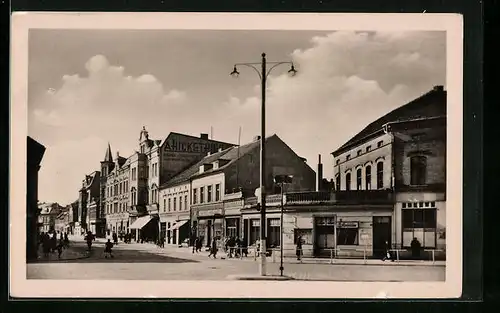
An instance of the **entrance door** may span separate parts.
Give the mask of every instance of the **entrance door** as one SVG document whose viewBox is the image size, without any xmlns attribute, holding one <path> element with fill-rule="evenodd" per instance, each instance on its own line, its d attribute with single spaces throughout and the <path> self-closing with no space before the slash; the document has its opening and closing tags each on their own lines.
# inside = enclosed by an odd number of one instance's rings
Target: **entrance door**
<svg viewBox="0 0 500 313">
<path fill-rule="evenodd" d="M 373 253 L 374 257 L 382 258 L 385 253 L 385 247 L 386 249 L 385 242 L 387 241 L 390 248 L 392 245 L 391 237 L 392 229 L 391 216 L 374 216 L 373 219 Z"/>
<path fill-rule="evenodd" d="M 314 256 L 328 256 L 332 253 L 332 249 L 335 249 L 335 217 L 315 217 L 315 243 Z"/>
</svg>

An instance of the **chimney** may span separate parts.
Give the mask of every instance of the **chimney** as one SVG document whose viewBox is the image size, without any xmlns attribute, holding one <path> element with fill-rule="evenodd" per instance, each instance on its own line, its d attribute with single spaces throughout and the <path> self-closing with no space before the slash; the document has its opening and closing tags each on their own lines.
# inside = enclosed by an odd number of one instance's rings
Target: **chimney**
<svg viewBox="0 0 500 313">
<path fill-rule="evenodd" d="M 201 139 L 208 140 L 209 138 L 208 139 L 208 134 L 206 133 L 201 133 L 200 136 Z"/>
<path fill-rule="evenodd" d="M 317 176 L 317 182 L 316 191 L 320 191 L 322 190 L 323 172 L 323 166 L 321 162 L 321 155 L 318 155 L 318 159 Z"/>
<path fill-rule="evenodd" d="M 444 89 L 444 87 L 442 85 L 438 85 L 433 88 L 435 92 L 436 91 L 443 91 Z"/>
<path fill-rule="evenodd" d="M 262 138 L 260 137 L 262 136 L 259 135 L 255 136 L 253 140 L 256 141 L 260 140 Z"/>
</svg>

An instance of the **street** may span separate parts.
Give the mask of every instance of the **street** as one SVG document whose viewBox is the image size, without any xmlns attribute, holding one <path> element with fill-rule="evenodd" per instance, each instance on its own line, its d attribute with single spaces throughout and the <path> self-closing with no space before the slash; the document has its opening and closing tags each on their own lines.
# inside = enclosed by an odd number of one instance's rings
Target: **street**
<svg viewBox="0 0 500 313">
<path fill-rule="evenodd" d="M 121 243 L 113 248 L 114 259 L 104 258 L 104 242 L 95 242 L 88 257 L 76 259 L 39 261 L 27 264 L 27 279 L 34 279 L 123 280 L 225 280 L 232 275 L 258 275 L 258 262 L 251 257 L 240 259 L 220 259 L 221 253 L 218 259 L 208 258 L 208 252 L 193 254 L 189 248 L 166 247 L 162 249 L 150 244 L 140 244 L 136 243 L 128 244 Z M 393 263 L 349 264 L 330 264 L 326 262 L 321 264 L 301 263 L 287 261 L 284 265 L 284 274 L 298 280 L 360 281 L 445 281 L 445 266 L 441 265 L 416 264 L 406 265 Z M 72 241 L 70 250 L 72 254 L 85 255 L 86 246 L 83 241 Z M 279 261 L 268 263 L 267 267 L 268 275 L 279 275 Z"/>
</svg>

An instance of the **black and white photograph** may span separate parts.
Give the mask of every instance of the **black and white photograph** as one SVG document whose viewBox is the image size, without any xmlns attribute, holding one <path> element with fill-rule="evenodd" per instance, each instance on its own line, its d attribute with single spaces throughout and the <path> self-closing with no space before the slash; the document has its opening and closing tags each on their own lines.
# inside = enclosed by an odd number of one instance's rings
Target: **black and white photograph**
<svg viewBox="0 0 500 313">
<path fill-rule="evenodd" d="M 424 297 L 459 296 L 461 283 L 462 189 L 462 20 L 456 16 L 443 14 L 399 15 L 367 14 L 295 14 L 85 13 L 30 13 L 13 17 L 11 136 L 14 147 L 11 153 L 11 226 L 10 250 L 11 286 L 20 296 L 95 297 L 325 297 Z"/>
</svg>

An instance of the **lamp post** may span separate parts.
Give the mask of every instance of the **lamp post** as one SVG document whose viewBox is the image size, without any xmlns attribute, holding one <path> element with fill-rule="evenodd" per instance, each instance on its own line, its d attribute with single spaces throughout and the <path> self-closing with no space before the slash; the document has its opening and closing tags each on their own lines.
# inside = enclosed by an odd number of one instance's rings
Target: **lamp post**
<svg viewBox="0 0 500 313">
<path fill-rule="evenodd" d="M 283 264 L 283 249 L 284 245 L 283 240 L 283 232 L 284 234 L 283 227 L 284 205 L 284 188 L 285 184 L 291 184 L 292 182 L 293 176 L 291 175 L 279 175 L 274 177 L 274 182 L 280 186 L 281 196 L 281 207 L 280 228 L 280 276 L 283 276 L 284 267 Z"/>
<path fill-rule="evenodd" d="M 291 67 L 288 72 L 292 76 L 297 73 L 292 62 L 288 61 L 282 62 L 267 62 L 265 53 L 262 53 L 262 58 L 260 63 L 236 63 L 230 75 L 234 77 L 238 77 L 240 73 L 238 71 L 236 66 L 245 66 L 253 69 L 258 75 L 261 81 L 261 116 L 260 161 L 260 198 L 261 202 L 260 205 L 261 209 L 260 226 L 260 245 L 261 249 L 260 276 L 266 276 L 266 252 L 267 248 L 266 243 L 266 231 L 265 227 L 266 223 L 266 209 L 265 186 L 265 112 L 266 90 L 267 78 L 273 69 L 282 64 L 289 64 Z M 267 71 L 267 65 L 272 65 Z M 260 66 L 261 67 L 260 71 L 256 66 Z"/>
</svg>

